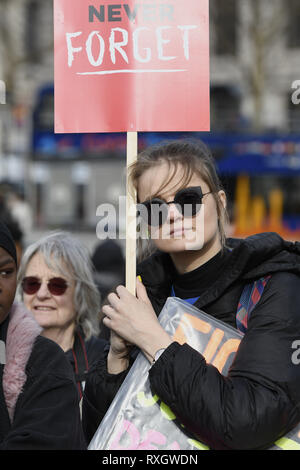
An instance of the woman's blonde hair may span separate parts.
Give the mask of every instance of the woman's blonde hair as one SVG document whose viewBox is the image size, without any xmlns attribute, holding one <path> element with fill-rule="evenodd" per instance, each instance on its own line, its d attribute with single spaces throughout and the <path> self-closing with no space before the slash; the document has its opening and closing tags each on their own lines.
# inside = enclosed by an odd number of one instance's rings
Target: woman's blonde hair
<svg viewBox="0 0 300 470">
<path fill-rule="evenodd" d="M 211 153 L 208 148 L 202 141 L 198 140 L 183 139 L 181 140 L 173 140 L 160 143 L 147 148 L 139 153 L 137 160 L 129 167 L 129 180 L 133 188 L 137 191 L 138 187 L 139 179 L 145 171 L 156 165 L 160 165 L 165 162 L 169 165 L 170 170 L 168 179 L 164 183 L 159 189 L 157 194 L 162 192 L 172 181 L 176 173 L 179 166 L 183 169 L 179 190 L 187 186 L 194 174 L 199 175 L 208 186 L 215 200 L 217 209 L 221 245 L 224 247 L 226 238 L 225 230 L 228 219 L 227 212 L 218 194 L 219 191 L 223 189 L 221 182 L 217 173 L 215 162 Z M 152 197 L 157 196 L 153 193 Z"/>
</svg>

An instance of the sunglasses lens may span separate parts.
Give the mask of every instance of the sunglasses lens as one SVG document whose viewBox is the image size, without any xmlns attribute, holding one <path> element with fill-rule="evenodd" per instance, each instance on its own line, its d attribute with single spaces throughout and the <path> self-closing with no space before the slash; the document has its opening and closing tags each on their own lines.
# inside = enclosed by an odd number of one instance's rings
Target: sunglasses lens
<svg viewBox="0 0 300 470">
<path fill-rule="evenodd" d="M 51 294 L 56 295 L 63 295 L 65 292 L 67 288 L 67 284 L 65 280 L 62 278 L 52 278 L 48 283 L 48 288 Z"/>
<path fill-rule="evenodd" d="M 32 295 L 36 293 L 37 293 L 41 286 L 41 282 L 38 278 L 34 277 L 25 277 L 22 282 L 22 287 L 25 294 Z M 57 277 L 59 278 L 53 278 L 48 282 L 48 286 L 49 292 L 53 295 L 63 295 L 67 288 L 67 284 L 65 280 L 62 278 Z"/>
<path fill-rule="evenodd" d="M 142 217 L 147 223 L 150 226 L 156 226 L 156 227 L 160 226 L 167 220 L 168 212 L 168 206 L 162 200 L 158 199 L 153 199 L 150 201 L 148 201 L 142 204 L 140 204 L 141 208 L 140 213 Z"/>
<path fill-rule="evenodd" d="M 199 212 L 202 203 L 203 195 L 201 187 L 186 188 L 181 190 L 176 193 L 174 200 L 168 203 L 158 198 L 155 198 L 138 205 L 138 211 L 142 219 L 150 226 L 160 226 L 164 224 L 168 218 L 169 206 L 171 202 L 176 204 L 177 208 L 181 212 L 184 217 L 190 217 L 194 216 Z"/>
<path fill-rule="evenodd" d="M 26 294 L 31 295 L 37 292 L 39 289 L 41 285 L 40 281 L 37 278 L 33 277 L 25 277 L 22 282 L 22 286 L 23 290 Z"/>
<path fill-rule="evenodd" d="M 202 204 L 202 195 L 195 191 L 184 190 L 177 194 L 175 198 L 175 202 L 180 206 L 182 214 L 186 216 L 193 216 L 198 212 L 199 212 L 201 204 Z"/>
</svg>

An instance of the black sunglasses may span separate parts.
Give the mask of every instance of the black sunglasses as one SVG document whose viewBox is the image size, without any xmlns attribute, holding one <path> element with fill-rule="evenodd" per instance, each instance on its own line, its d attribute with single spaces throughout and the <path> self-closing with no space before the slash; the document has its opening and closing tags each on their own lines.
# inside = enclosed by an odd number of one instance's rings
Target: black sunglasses
<svg viewBox="0 0 300 470">
<path fill-rule="evenodd" d="M 154 198 L 138 204 L 137 208 L 140 215 L 147 223 L 150 226 L 161 226 L 167 220 L 168 214 L 168 205 L 175 203 L 177 208 L 185 217 L 193 217 L 199 212 L 202 202 L 203 197 L 208 194 L 212 193 L 212 191 L 203 194 L 201 186 L 197 187 L 191 187 L 182 189 L 176 193 L 173 201 L 167 202 L 159 198 Z"/>
<path fill-rule="evenodd" d="M 55 277 L 50 279 L 47 283 L 48 291 L 53 295 L 59 296 L 64 294 L 68 286 L 68 285 L 65 279 L 59 277 Z M 39 278 L 33 276 L 29 276 L 24 278 L 22 282 L 22 288 L 24 292 L 29 295 L 33 295 L 33 294 L 37 293 L 40 288 L 42 283 Z"/>
</svg>

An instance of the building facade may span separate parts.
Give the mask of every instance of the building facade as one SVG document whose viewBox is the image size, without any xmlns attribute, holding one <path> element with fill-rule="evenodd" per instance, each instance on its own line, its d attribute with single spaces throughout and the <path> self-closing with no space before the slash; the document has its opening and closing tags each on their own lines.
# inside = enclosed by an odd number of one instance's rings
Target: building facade
<svg viewBox="0 0 300 470">
<path fill-rule="evenodd" d="M 89 149 L 95 148 L 89 159 L 77 148 L 68 147 L 67 137 L 60 145 L 60 152 L 48 141 L 43 141 L 47 156 L 39 153 L 34 146 L 33 140 L 34 112 L 39 100 L 38 127 L 53 129 L 53 94 L 47 92 L 53 87 L 53 0 L 0 0 L 1 15 L 0 58 L 0 78 L 6 85 L 6 105 L 0 105 L 0 180 L 20 185 L 25 181 L 24 189 L 33 206 L 38 224 L 63 225 L 81 224 L 95 227 L 97 206 L 103 202 L 116 202 L 117 194 L 125 194 L 124 153 L 118 151 L 124 144 L 120 136 L 115 155 L 111 155 L 114 145 L 113 141 L 102 149 L 93 138 L 89 138 Z M 299 0 L 210 0 L 210 42 L 211 58 L 210 65 L 211 87 L 211 132 L 229 135 L 248 134 L 260 135 L 271 132 L 279 134 L 300 134 L 300 106 L 293 97 L 297 91 L 297 79 L 300 87 L 300 69 L 299 65 L 300 47 L 300 11 Z M 297 176 L 295 186 L 299 187 Z"/>
</svg>

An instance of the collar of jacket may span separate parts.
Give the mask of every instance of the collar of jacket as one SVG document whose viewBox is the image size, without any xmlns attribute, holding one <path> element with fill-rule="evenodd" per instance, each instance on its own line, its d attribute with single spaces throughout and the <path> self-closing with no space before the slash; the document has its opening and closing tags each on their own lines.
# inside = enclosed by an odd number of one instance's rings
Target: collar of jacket
<svg viewBox="0 0 300 470">
<path fill-rule="evenodd" d="M 265 233 L 257 234 L 244 239 L 227 239 L 226 245 L 232 249 L 232 254 L 228 263 L 212 285 L 201 297 L 197 302 L 197 307 L 199 308 L 212 302 L 218 298 L 230 285 L 239 280 L 250 281 L 272 273 L 285 271 L 294 272 L 300 275 L 300 243 L 289 242 L 282 239 L 277 233 Z M 151 298 L 157 298 L 161 303 L 169 296 L 172 282 L 172 274 L 174 271 L 174 266 L 168 254 L 157 251 L 152 256 L 145 260 L 139 265 L 137 270 Z"/>
<path fill-rule="evenodd" d="M 3 374 L 3 391 L 11 423 L 13 420 L 14 412 L 18 397 L 22 390 L 27 378 L 26 373 L 26 366 L 32 351 L 36 337 L 41 333 L 42 329 L 32 315 L 22 304 L 14 303 L 10 313 L 10 319 L 8 327 L 6 343 L 6 363 Z"/>
</svg>

